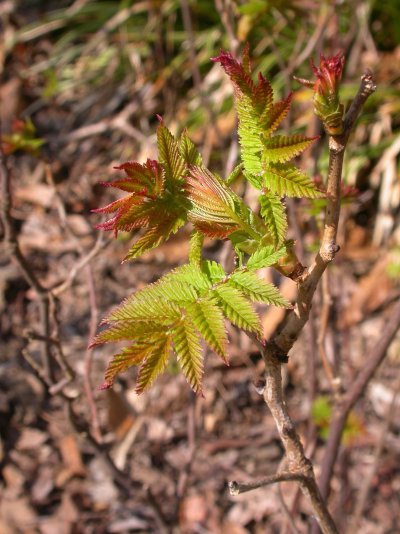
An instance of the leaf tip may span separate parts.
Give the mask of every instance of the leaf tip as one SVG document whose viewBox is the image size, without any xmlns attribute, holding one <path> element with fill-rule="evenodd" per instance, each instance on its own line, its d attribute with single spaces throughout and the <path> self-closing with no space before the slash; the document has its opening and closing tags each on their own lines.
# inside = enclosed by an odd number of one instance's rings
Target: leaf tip
<svg viewBox="0 0 400 534">
<path fill-rule="evenodd" d="M 105 381 L 105 382 L 98 386 L 97 389 L 97 390 L 101 391 L 106 390 L 111 388 L 113 384 L 113 382 L 109 381 Z"/>
</svg>

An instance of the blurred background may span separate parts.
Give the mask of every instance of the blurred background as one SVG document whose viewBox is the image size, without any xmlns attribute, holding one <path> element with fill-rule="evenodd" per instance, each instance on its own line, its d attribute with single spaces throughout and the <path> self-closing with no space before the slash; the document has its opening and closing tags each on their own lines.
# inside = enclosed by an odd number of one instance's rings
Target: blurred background
<svg viewBox="0 0 400 534">
<path fill-rule="evenodd" d="M 12 170 L 13 217 L 21 249 L 42 286 L 51 288 L 49 338 L 44 342 L 39 297 L 2 247 L 0 258 L 0 467 L 0 533 L 46 534 L 155 532 L 231 534 L 307 532 L 309 509 L 290 482 L 233 497 L 227 492 L 226 480 L 250 480 L 276 472 L 283 454 L 272 418 L 252 385 L 264 368 L 256 348 L 243 334 L 230 330 L 230 368 L 210 353 L 206 359 L 205 398 L 195 398 L 173 363 L 149 392 L 139 397 L 133 392 L 135 370 L 122 375 L 112 391 L 96 391 L 114 347 L 106 346 L 92 352 L 86 348 L 101 318 L 127 295 L 187 260 L 187 229 L 180 232 L 166 244 L 131 263 L 121 264 L 132 237 L 124 234 L 116 240 L 93 229 L 100 217 L 89 211 L 118 197 L 98 184 L 117 175 L 113 167 L 125 161 L 156 157 L 155 134 L 158 113 L 175 134 L 187 128 L 208 167 L 226 177 L 235 165 L 239 155 L 231 85 L 220 67 L 209 60 L 223 48 L 238 56 L 248 41 L 255 71 L 261 70 L 272 82 L 277 99 L 295 91 L 291 113 L 283 127 L 322 137 L 298 164 L 323 184 L 328 166 L 326 137 L 312 111 L 312 92 L 294 81 L 292 75 L 312 79 L 310 60 L 342 51 L 346 59 L 341 95 L 347 107 L 356 93 L 362 72 L 372 69 L 378 88 L 367 103 L 347 148 L 343 185 L 343 207 L 338 241 L 342 249 L 325 275 L 315 300 L 310 322 L 292 352 L 284 376 L 289 407 L 317 473 L 329 427 L 334 392 L 350 384 L 368 356 L 390 315 L 390 304 L 400 296 L 399 165 L 400 139 L 400 3 L 393 0 L 360 1 L 222 0 L 64 1 L 6 0 L 0 2 L 0 108 L 2 143 Z M 349 419 L 333 481 L 330 506 L 342 532 L 399 533 L 400 479 L 400 339 L 398 335 L 367 393 Z M 325 201 L 289 201 L 286 206 L 299 257 L 307 264 L 318 246 Z M 266 336 L 272 336 L 285 315 L 283 310 L 259 307 Z M 230 252 L 223 243 L 206 242 L 207 257 L 227 261 Z M 51 384 L 40 372 L 41 355 L 46 350 L 56 362 Z M 289 299 L 295 300 L 296 285 L 265 271 Z M 239 182 L 236 189 L 252 204 L 255 192 Z"/>
</svg>

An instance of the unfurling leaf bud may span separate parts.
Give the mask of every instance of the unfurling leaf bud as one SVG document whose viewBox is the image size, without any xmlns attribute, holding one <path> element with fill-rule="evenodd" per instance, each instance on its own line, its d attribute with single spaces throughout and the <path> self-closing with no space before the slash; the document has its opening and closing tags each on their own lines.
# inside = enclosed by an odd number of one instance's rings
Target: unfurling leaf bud
<svg viewBox="0 0 400 534">
<path fill-rule="evenodd" d="M 344 56 L 339 52 L 337 55 L 326 58 L 322 53 L 320 56 L 320 62 L 319 67 L 316 67 L 312 59 L 311 62 L 312 68 L 316 79 L 314 83 L 296 78 L 301 83 L 309 87 L 312 86 L 314 90 L 314 110 L 316 114 L 321 120 L 327 133 L 331 135 L 339 135 L 343 133 L 343 113 L 344 109 L 339 99 L 339 87 L 342 75 L 344 63 Z"/>
</svg>

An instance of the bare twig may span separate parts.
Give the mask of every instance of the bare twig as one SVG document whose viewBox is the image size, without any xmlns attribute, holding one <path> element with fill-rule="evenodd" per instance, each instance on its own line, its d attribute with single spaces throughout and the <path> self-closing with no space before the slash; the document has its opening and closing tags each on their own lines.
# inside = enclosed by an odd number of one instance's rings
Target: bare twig
<svg viewBox="0 0 400 534">
<path fill-rule="evenodd" d="M 246 483 L 242 483 L 235 481 L 230 481 L 228 485 L 231 495 L 238 495 L 262 487 L 280 482 L 287 481 L 304 481 L 307 476 L 305 472 L 301 470 L 295 471 L 291 470 L 289 471 L 284 471 L 264 478 L 254 482 Z"/>
<path fill-rule="evenodd" d="M 328 359 L 325 346 L 326 338 L 326 334 L 328 326 L 331 302 L 328 274 L 329 276 L 329 270 L 327 270 L 322 277 L 322 306 L 320 314 L 320 328 L 317 342 L 320 355 L 325 373 L 331 385 L 332 390 L 334 389 L 335 379 L 334 373 L 331 365 Z"/>
<path fill-rule="evenodd" d="M 188 37 L 188 51 L 194 86 L 201 101 L 203 110 L 206 112 L 209 123 L 213 125 L 218 139 L 222 139 L 222 135 L 219 131 L 217 123 L 215 119 L 215 115 L 212 110 L 212 104 L 204 90 L 202 84 L 202 79 L 197 59 L 195 47 L 195 35 L 193 29 L 190 7 L 187 0 L 180 0 L 183 21 L 184 27 Z M 207 135 L 207 130 L 204 131 L 203 142 L 204 147 L 203 154 L 203 158 L 206 164 L 210 156 L 212 145 L 211 146 L 212 136 Z"/>
<path fill-rule="evenodd" d="M 285 527 L 289 526 L 293 534 L 300 534 L 300 532 L 296 525 L 289 508 L 285 501 L 282 491 L 282 489 L 281 484 L 278 484 L 277 494 L 281 507 L 281 508 L 286 520 L 285 523 Z"/>
<path fill-rule="evenodd" d="M 102 438 L 96 403 L 93 394 L 93 386 L 91 376 L 93 357 L 93 349 L 89 348 L 86 351 L 84 361 L 84 386 L 85 392 L 88 402 L 91 415 L 91 426 L 95 439 L 100 443 L 102 442 Z M 94 338 L 96 331 L 99 318 L 99 314 L 97 305 L 95 288 L 91 266 L 88 263 L 85 268 L 87 277 L 87 282 L 89 290 L 90 312 L 89 342 Z"/>
<path fill-rule="evenodd" d="M 391 310 L 390 317 L 378 341 L 371 349 L 365 363 L 341 401 L 336 405 L 333 415 L 328 439 L 322 464 L 322 470 L 319 484 L 323 497 L 327 498 L 329 494 L 329 488 L 334 466 L 338 455 L 342 433 L 347 420 L 348 415 L 353 407 L 363 394 L 370 380 L 382 362 L 392 341 L 400 327 L 400 301 Z"/>
<path fill-rule="evenodd" d="M 357 501 L 350 526 L 349 525 L 348 532 L 351 533 L 356 532 L 366 504 L 369 496 L 371 484 L 377 470 L 382 453 L 384 449 L 386 438 L 393 420 L 394 415 L 396 412 L 395 408 L 397 399 L 400 392 L 400 380 L 398 380 L 392 394 L 392 399 L 387 408 L 383 425 L 382 426 L 379 439 L 373 455 L 373 461 L 364 479 L 358 495 Z"/>
<path fill-rule="evenodd" d="M 230 2 L 223 2 L 223 0 L 215 0 L 215 5 L 220 15 L 222 24 L 223 24 L 229 40 L 229 48 L 234 57 L 236 58 L 239 46 L 239 41 L 235 33 L 233 21 L 233 16 L 231 7 Z"/>
<path fill-rule="evenodd" d="M 51 326 L 49 316 L 50 303 L 48 291 L 38 279 L 21 251 L 11 213 L 12 203 L 11 184 L 12 174 L 4 153 L 1 147 L 0 154 L 0 217 L 3 225 L 5 250 L 19 267 L 25 279 L 35 292 L 37 297 L 40 317 L 40 322 L 42 326 L 42 334 L 44 339 L 42 355 L 42 364 L 44 372 L 51 381 L 53 375 L 51 347 Z"/>
</svg>

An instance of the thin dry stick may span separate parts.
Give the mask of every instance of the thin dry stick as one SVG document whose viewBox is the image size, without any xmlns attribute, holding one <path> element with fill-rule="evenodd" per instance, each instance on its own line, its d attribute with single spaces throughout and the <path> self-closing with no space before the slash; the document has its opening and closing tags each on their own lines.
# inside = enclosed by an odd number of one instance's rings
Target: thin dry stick
<svg viewBox="0 0 400 534">
<path fill-rule="evenodd" d="M 223 2 L 223 0 L 215 0 L 215 5 L 220 15 L 222 24 L 223 24 L 229 40 L 229 48 L 234 57 L 238 56 L 237 55 L 238 49 L 240 44 L 235 32 L 233 20 L 232 7 L 229 2 Z"/>
<path fill-rule="evenodd" d="M 96 403 L 94 398 L 92 381 L 91 377 L 93 358 L 93 349 L 87 348 L 84 359 L 84 387 L 89 406 L 91 417 L 91 427 L 95 438 L 100 444 L 102 441 L 102 437 Z M 93 339 L 95 335 L 99 318 L 99 314 L 96 299 L 96 295 L 95 286 L 93 278 L 93 273 L 89 263 L 86 267 L 87 282 L 89 290 L 90 313 L 89 342 Z"/>
<path fill-rule="evenodd" d="M 11 172 L 5 160 L 4 154 L 0 149 L 0 173 L 1 183 L 0 214 L 3 227 L 5 247 L 10 256 L 18 265 L 27 282 L 35 291 L 38 297 L 42 330 L 39 336 L 44 342 L 45 351 L 41 366 L 30 355 L 27 350 L 22 350 L 22 355 L 38 377 L 48 389 L 49 393 L 58 395 L 65 401 L 70 422 L 76 432 L 83 434 L 86 439 L 106 462 L 112 472 L 114 480 L 127 497 L 135 489 L 133 484 L 127 480 L 125 474 L 116 467 L 107 450 L 94 438 L 85 422 L 81 422 L 74 409 L 73 404 L 74 400 L 65 393 L 64 388 L 70 381 L 70 376 L 63 377 L 58 383 L 54 383 L 51 365 L 52 357 L 51 344 L 60 345 L 60 339 L 50 335 L 50 326 L 52 321 L 56 324 L 55 309 L 53 305 L 53 317 L 50 316 L 51 307 L 50 305 L 52 296 L 49 290 L 40 283 L 20 248 L 11 213 L 12 200 L 11 189 Z"/>
<path fill-rule="evenodd" d="M 292 516 L 292 513 L 285 501 L 282 490 L 281 484 L 278 484 L 277 494 L 280 504 L 283 513 L 285 517 L 285 522 L 283 528 L 285 532 L 290 527 L 292 534 L 300 534 L 300 532 L 296 525 L 294 520 Z"/>
<path fill-rule="evenodd" d="M 228 485 L 231 495 L 238 495 L 262 487 L 280 482 L 289 481 L 303 481 L 306 475 L 305 475 L 303 470 L 291 470 L 281 472 L 250 483 L 240 483 L 236 481 L 230 481 Z"/>
<path fill-rule="evenodd" d="M 99 233 L 95 244 L 91 250 L 86 254 L 78 238 L 69 224 L 67 217 L 67 213 L 63 199 L 56 187 L 50 165 L 46 164 L 45 169 L 47 182 L 53 188 L 61 224 L 64 229 L 75 242 L 77 250 L 81 255 L 81 259 L 70 271 L 68 276 L 62 284 L 53 289 L 51 295 L 55 295 L 60 293 L 70 286 L 81 269 L 85 267 L 89 295 L 90 309 L 90 323 L 88 341 L 91 341 L 95 335 L 99 316 L 97 307 L 95 289 L 92 270 L 90 265 L 90 261 L 101 249 L 104 243 L 103 234 Z M 93 349 L 87 349 L 85 354 L 84 363 L 84 389 L 87 398 L 91 416 L 91 426 L 94 438 L 101 444 L 102 438 L 97 409 L 93 393 L 93 387 L 91 379 L 91 375 L 93 355 Z M 62 350 L 61 343 L 58 342 L 59 351 L 62 356 Z M 60 364 L 65 373 L 65 370 L 62 364 L 64 360 L 62 357 Z"/>
<path fill-rule="evenodd" d="M 332 390 L 336 390 L 334 372 L 326 354 L 325 343 L 326 334 L 328 326 L 331 301 L 332 303 L 329 288 L 329 281 L 328 277 L 329 271 L 327 270 L 322 277 L 322 307 L 320 315 L 320 328 L 317 342 L 321 360 L 322 362 L 325 373 L 331 385 Z"/>
<path fill-rule="evenodd" d="M 351 130 L 366 100 L 375 90 L 371 72 L 368 72 L 362 76 L 359 90 L 346 115 L 344 123 L 344 133 L 339 136 L 330 136 L 329 141 L 329 166 L 327 186 L 327 204 L 324 229 L 320 249 L 312 265 L 299 280 L 299 288 L 296 306 L 289 314 L 280 333 L 271 341 L 265 343 L 261 350 L 265 363 L 265 380 L 264 399 L 272 414 L 285 449 L 288 467 L 291 472 L 302 473 L 304 477 L 298 481 L 300 488 L 311 504 L 316 519 L 324 534 L 336 534 L 338 531 L 317 485 L 311 462 L 306 458 L 302 444 L 287 409 L 283 394 L 281 371 L 281 364 L 287 360 L 287 355 L 308 320 L 314 294 L 318 284 L 327 266 L 334 258 L 339 249 L 336 240 L 340 211 L 340 188 L 344 153 Z"/>
<path fill-rule="evenodd" d="M 377 470 L 381 456 L 383 452 L 387 435 L 388 435 L 396 410 L 395 410 L 397 398 L 400 393 L 400 380 L 398 380 L 396 384 L 392 395 L 392 399 L 387 408 L 385 416 L 385 419 L 380 432 L 380 437 L 373 455 L 373 461 L 368 472 L 363 480 L 360 490 L 350 526 L 347 530 L 349 534 L 356 532 L 369 496 L 371 484 Z"/>
<path fill-rule="evenodd" d="M 319 484 L 322 496 L 326 499 L 329 494 L 330 483 L 332 476 L 335 463 L 338 455 L 342 433 L 347 420 L 348 415 L 353 407 L 363 394 L 369 382 L 383 360 L 392 341 L 400 328 L 400 300 L 396 305 L 392 308 L 389 319 L 378 341 L 371 349 L 365 363 L 353 381 L 348 391 L 334 409 L 329 435 L 322 464 L 322 470 Z"/>
<path fill-rule="evenodd" d="M 193 81 L 196 91 L 200 98 L 203 110 L 207 113 L 208 122 L 213 125 L 218 139 L 222 139 L 222 135 L 215 120 L 215 116 L 212 111 L 212 105 L 207 95 L 204 91 L 202 85 L 202 79 L 197 59 L 195 47 L 195 37 L 193 29 L 190 7 L 187 0 L 180 0 L 183 22 L 185 30 L 188 36 L 188 50 Z M 209 158 L 212 147 L 212 136 L 207 135 L 207 131 L 205 129 L 203 138 L 204 144 L 203 159 L 206 165 Z"/>
<path fill-rule="evenodd" d="M 49 293 L 36 276 L 30 267 L 20 248 L 11 212 L 12 206 L 11 182 L 12 178 L 11 170 L 9 166 L 2 148 L 1 147 L 0 152 L 0 217 L 2 222 L 4 234 L 3 239 L 6 253 L 17 263 L 25 279 L 35 292 L 37 297 L 40 317 L 40 323 L 42 326 L 42 335 L 44 340 L 42 354 L 42 364 L 44 372 L 51 381 L 53 377 L 51 343 L 51 327 L 49 315 L 50 305 Z"/>
</svg>

